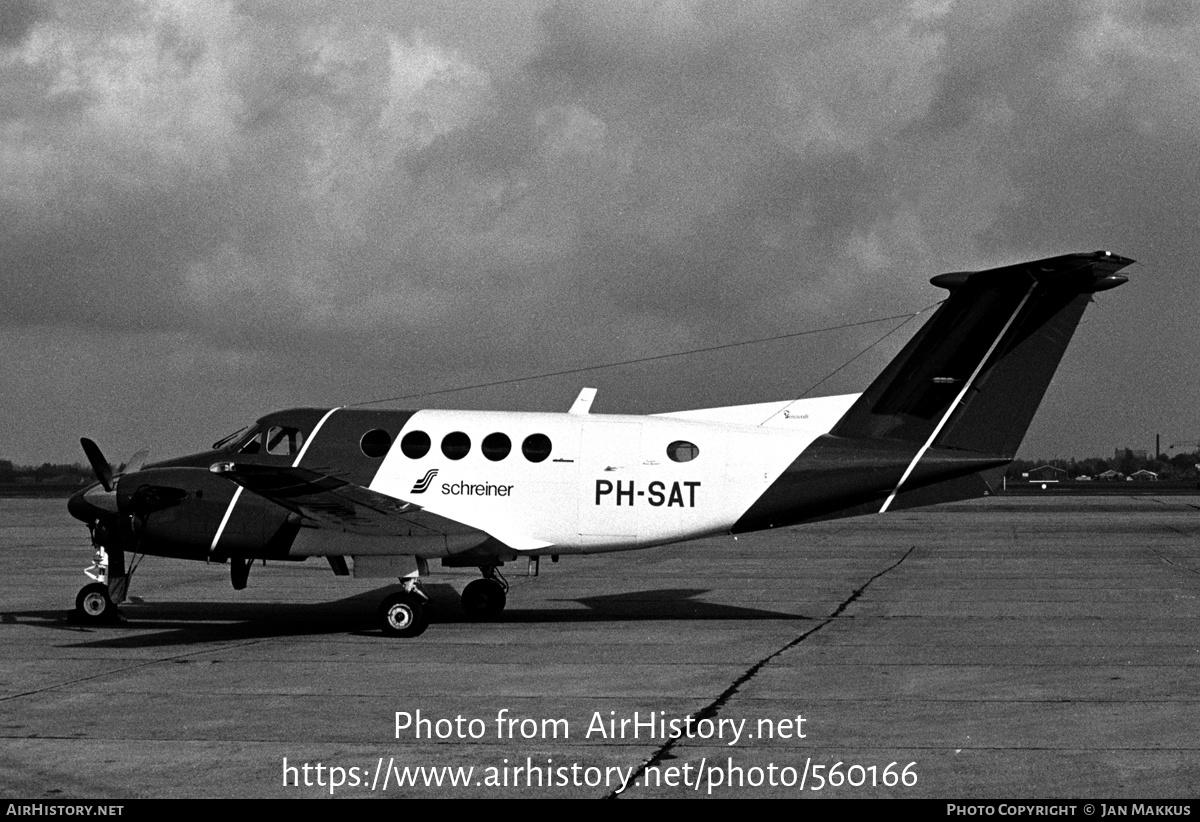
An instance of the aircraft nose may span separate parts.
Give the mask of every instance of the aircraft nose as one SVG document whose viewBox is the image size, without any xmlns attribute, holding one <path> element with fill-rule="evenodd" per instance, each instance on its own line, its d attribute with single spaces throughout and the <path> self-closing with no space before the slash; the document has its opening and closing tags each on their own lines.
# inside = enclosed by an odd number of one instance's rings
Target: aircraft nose
<svg viewBox="0 0 1200 822">
<path fill-rule="evenodd" d="M 106 491 L 100 483 L 96 483 L 76 493 L 68 501 L 68 511 L 74 517 L 84 522 L 92 522 L 103 516 L 119 514 L 116 490 Z"/>
</svg>

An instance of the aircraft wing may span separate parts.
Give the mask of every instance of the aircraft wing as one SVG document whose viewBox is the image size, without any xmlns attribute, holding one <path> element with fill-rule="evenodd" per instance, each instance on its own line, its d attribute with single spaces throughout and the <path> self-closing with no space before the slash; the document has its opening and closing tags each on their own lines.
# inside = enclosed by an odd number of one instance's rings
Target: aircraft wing
<svg viewBox="0 0 1200 822">
<path fill-rule="evenodd" d="M 487 533 L 463 523 L 428 512 L 418 505 L 385 495 L 333 476 L 298 467 L 279 467 L 232 463 L 215 463 L 210 470 L 265 498 L 323 526 L 370 536 L 419 536 Z"/>
<path fill-rule="evenodd" d="M 487 535 L 515 550 L 533 550 L 549 547 L 552 543 L 519 532 L 498 523 L 469 523 L 433 513 L 415 504 L 377 492 L 334 476 L 303 468 L 230 463 L 215 463 L 210 470 L 265 498 L 323 526 L 367 536 L 393 536 L 397 537 Z"/>
</svg>

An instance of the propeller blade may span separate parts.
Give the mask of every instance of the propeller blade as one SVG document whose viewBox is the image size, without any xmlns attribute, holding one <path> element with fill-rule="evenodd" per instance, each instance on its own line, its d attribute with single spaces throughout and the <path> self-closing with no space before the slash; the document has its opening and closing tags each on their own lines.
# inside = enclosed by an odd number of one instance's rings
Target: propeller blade
<svg viewBox="0 0 1200 822">
<path fill-rule="evenodd" d="M 144 464 L 150 453 L 148 449 L 143 448 L 137 451 L 127 460 L 122 473 L 129 474 L 140 470 Z"/>
<path fill-rule="evenodd" d="M 104 457 L 99 447 L 91 440 L 87 438 L 81 438 L 80 442 L 96 477 L 106 491 L 111 492 L 113 488 L 111 467 Z"/>
</svg>

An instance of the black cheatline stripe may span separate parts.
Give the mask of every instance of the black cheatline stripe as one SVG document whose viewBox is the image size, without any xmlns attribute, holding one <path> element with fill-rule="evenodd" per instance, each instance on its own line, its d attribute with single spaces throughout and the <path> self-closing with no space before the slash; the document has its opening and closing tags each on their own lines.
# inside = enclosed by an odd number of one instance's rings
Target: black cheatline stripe
<svg viewBox="0 0 1200 822">
<path fill-rule="evenodd" d="M 858 588 L 829 615 L 819 624 L 790 641 L 749 668 L 727 688 L 711 703 L 692 715 L 697 720 L 715 718 L 720 710 L 740 689 L 744 685 L 757 675 L 759 671 L 774 659 L 795 647 L 831 623 L 862 595 L 870 585 L 902 564 L 916 550 L 915 544 L 894 563 L 872 576 Z M 681 736 L 667 740 L 631 775 L 627 784 L 631 786 L 642 776 L 649 767 L 654 766 L 665 760 Z M 619 798 L 619 794 L 614 791 L 603 798 L 610 799 Z"/>
</svg>

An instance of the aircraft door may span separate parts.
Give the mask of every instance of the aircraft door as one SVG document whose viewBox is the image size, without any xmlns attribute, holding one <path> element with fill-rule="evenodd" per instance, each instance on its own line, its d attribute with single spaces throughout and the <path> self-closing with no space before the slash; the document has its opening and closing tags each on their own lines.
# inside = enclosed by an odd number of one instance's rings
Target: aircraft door
<svg viewBox="0 0 1200 822">
<path fill-rule="evenodd" d="M 578 525 L 580 537 L 586 542 L 636 541 L 638 534 L 638 492 L 645 490 L 638 487 L 641 470 L 641 423 L 585 419 L 582 428 L 578 474 Z"/>
</svg>

